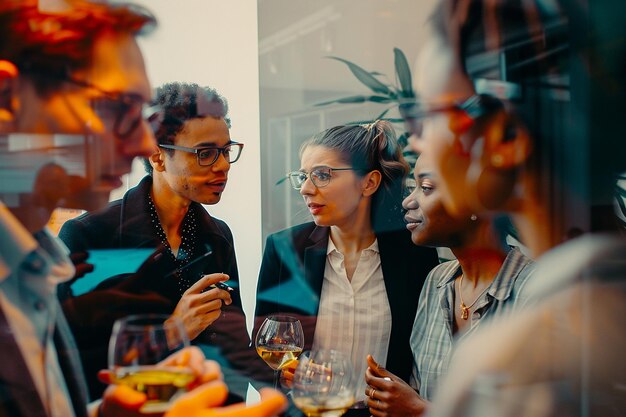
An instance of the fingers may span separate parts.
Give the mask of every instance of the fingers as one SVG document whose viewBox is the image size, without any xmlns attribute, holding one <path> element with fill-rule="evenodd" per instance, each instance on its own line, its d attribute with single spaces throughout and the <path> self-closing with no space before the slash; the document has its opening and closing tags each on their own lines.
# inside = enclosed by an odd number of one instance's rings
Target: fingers
<svg viewBox="0 0 626 417">
<path fill-rule="evenodd" d="M 204 369 L 200 378 L 201 383 L 205 383 L 216 380 L 221 380 L 222 378 L 221 368 L 217 362 L 212 360 L 205 360 L 203 366 Z"/>
<path fill-rule="evenodd" d="M 113 383 L 113 373 L 109 370 L 100 370 L 97 375 L 100 382 L 101 382 L 108 385 Z"/>
<path fill-rule="evenodd" d="M 69 256 L 72 263 L 76 265 L 76 264 L 83 263 L 86 261 L 89 256 L 89 254 L 88 253 L 83 251 L 84 252 L 75 252 L 70 254 Z"/>
<path fill-rule="evenodd" d="M 218 300 L 213 300 L 205 302 L 196 306 L 193 306 L 192 309 L 194 311 L 194 315 L 203 317 L 205 315 L 211 312 L 216 311 L 218 312 L 218 318 L 221 313 L 221 309 L 223 305 L 222 299 L 216 299 Z"/>
<path fill-rule="evenodd" d="M 164 417 L 175 417 L 208 416 L 212 415 L 209 409 L 220 405 L 225 401 L 228 394 L 228 390 L 226 384 L 221 381 L 215 381 L 200 386 L 182 396 L 172 404 L 170 410 L 166 413 Z"/>
<path fill-rule="evenodd" d="M 271 417 L 277 416 L 287 408 L 287 401 L 284 395 L 274 389 L 268 388 L 261 388 L 260 393 L 261 399 L 259 403 L 248 406 L 244 403 L 240 403 L 212 410 L 210 413 L 202 414 L 203 417 Z M 173 417 L 175 416 L 166 416 Z"/>
<path fill-rule="evenodd" d="M 196 282 L 188 289 L 186 290 L 184 294 L 198 294 L 212 285 L 218 282 L 222 282 L 226 281 L 230 278 L 227 274 L 219 273 L 215 273 L 213 274 L 205 275 Z"/>
<path fill-rule="evenodd" d="M 76 279 L 81 278 L 87 274 L 93 272 L 94 268 L 94 264 L 85 263 L 81 263 L 79 264 L 75 264 L 75 273 L 74 278 Z"/>
<path fill-rule="evenodd" d="M 221 289 L 214 288 L 206 292 L 194 296 L 193 304 L 198 304 L 202 303 L 203 304 L 215 300 L 220 301 L 229 306 L 232 302 L 232 298 L 229 292 Z"/>
<path fill-rule="evenodd" d="M 205 357 L 201 349 L 196 346 L 189 346 L 171 355 L 159 363 L 164 366 L 169 366 L 188 367 L 198 376 L 202 376 L 205 371 Z M 219 365 L 215 364 L 216 365 L 219 371 Z"/>
<path fill-rule="evenodd" d="M 374 394 L 367 399 L 366 403 L 372 415 L 385 415 L 386 411 L 387 411 L 388 405 L 385 401 L 374 397 L 377 396 L 381 396 L 375 392 L 372 393 Z M 374 413 L 377 412 L 378 414 Z"/>
<path fill-rule="evenodd" d="M 69 255 L 69 256 L 75 268 L 75 273 L 73 279 L 74 280 L 81 278 L 88 273 L 92 272 L 94 269 L 94 265 L 89 263 L 85 262 L 90 255 L 86 252 L 76 252 Z"/>
<path fill-rule="evenodd" d="M 391 377 L 394 375 L 393 374 L 387 371 L 384 367 L 377 363 L 371 355 L 367 355 L 367 358 L 368 368 L 373 376 L 383 378 L 387 377 Z"/>
<path fill-rule="evenodd" d="M 103 395 L 101 407 L 101 416 L 117 416 L 136 415 L 147 400 L 147 398 L 145 394 L 138 392 L 126 386 L 120 385 L 110 385 L 105 391 Z"/>
<path fill-rule="evenodd" d="M 387 412 L 378 408 L 376 408 L 380 405 L 376 401 L 368 400 L 367 403 L 369 410 L 370 415 L 373 417 L 387 417 Z"/>
</svg>

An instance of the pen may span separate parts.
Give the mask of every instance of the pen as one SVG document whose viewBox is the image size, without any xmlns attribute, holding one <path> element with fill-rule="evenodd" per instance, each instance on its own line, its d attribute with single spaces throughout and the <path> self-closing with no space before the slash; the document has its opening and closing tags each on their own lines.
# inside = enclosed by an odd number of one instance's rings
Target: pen
<svg viewBox="0 0 626 417">
<path fill-rule="evenodd" d="M 166 275 L 166 279 L 172 276 L 180 274 L 184 271 L 194 266 L 204 259 L 212 255 L 212 251 L 208 245 L 207 246 L 207 252 L 179 268 L 178 268 Z"/>
<path fill-rule="evenodd" d="M 234 290 L 233 288 L 222 282 L 218 282 L 214 284 L 209 287 L 216 288 L 218 288 L 222 290 L 224 290 L 230 292 Z"/>
</svg>

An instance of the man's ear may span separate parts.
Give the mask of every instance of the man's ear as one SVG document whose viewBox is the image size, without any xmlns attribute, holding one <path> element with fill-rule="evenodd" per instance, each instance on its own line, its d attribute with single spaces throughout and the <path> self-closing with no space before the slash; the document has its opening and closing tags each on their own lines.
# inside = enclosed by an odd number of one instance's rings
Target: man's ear
<svg viewBox="0 0 626 417">
<path fill-rule="evenodd" d="M 367 174 L 363 179 L 364 183 L 363 194 L 365 196 L 370 196 L 374 194 L 380 186 L 382 179 L 381 173 L 377 170 L 373 170 Z"/>
<path fill-rule="evenodd" d="M 150 155 L 149 159 L 150 163 L 154 170 L 161 172 L 165 170 L 164 156 L 161 150 L 157 150 L 151 155 Z"/>
<path fill-rule="evenodd" d="M 483 155 L 484 164 L 495 169 L 509 170 L 518 168 L 526 162 L 531 152 L 531 142 L 526 128 L 516 118 L 505 111 L 497 113 L 485 126 L 483 137 L 484 138 Z"/>
<path fill-rule="evenodd" d="M 474 191 L 469 194 L 475 209 L 496 211 L 502 210 L 512 201 L 519 178 L 520 169 L 527 161 L 531 151 L 531 142 L 526 129 L 520 122 L 504 110 L 491 116 L 476 128 L 481 130 L 474 141 L 470 153 L 471 162 L 467 174 L 467 184 Z"/>
<path fill-rule="evenodd" d="M 16 66 L 12 62 L 5 60 L 0 60 L 0 123 L 12 122 L 14 119 L 19 106 L 19 102 L 17 98 L 17 82 L 19 72 Z"/>
</svg>

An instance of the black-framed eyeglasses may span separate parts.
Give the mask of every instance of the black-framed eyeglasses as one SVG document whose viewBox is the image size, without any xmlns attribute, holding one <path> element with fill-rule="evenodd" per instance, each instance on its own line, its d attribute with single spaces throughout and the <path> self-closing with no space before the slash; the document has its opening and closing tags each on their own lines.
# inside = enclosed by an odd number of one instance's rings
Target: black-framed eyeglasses
<svg viewBox="0 0 626 417">
<path fill-rule="evenodd" d="M 201 166 L 212 166 L 218 159 L 220 154 L 222 154 L 228 163 L 232 164 L 240 158 L 244 144 L 235 142 L 232 142 L 223 147 L 192 148 L 167 144 L 159 144 L 158 146 L 161 148 L 184 151 L 190 153 L 196 153 L 198 164 Z"/>
<path fill-rule="evenodd" d="M 438 113 L 453 111 L 462 111 L 469 117 L 474 120 L 482 116 L 503 108 L 503 103 L 498 98 L 484 94 L 475 94 L 464 100 L 444 105 L 435 105 L 431 103 L 421 102 L 417 100 L 401 103 L 399 106 L 399 110 L 405 123 L 405 130 L 411 134 L 420 137 L 423 129 L 423 120 Z"/>
<path fill-rule="evenodd" d="M 295 190 L 300 190 L 307 178 L 311 180 L 314 185 L 318 188 L 322 188 L 328 185 L 332 177 L 332 171 L 340 171 L 355 170 L 355 168 L 350 167 L 336 168 L 325 166 L 314 167 L 314 169 L 308 173 L 303 171 L 294 171 L 287 174 L 287 179 L 288 177 L 292 186 Z"/>
<path fill-rule="evenodd" d="M 102 96 L 91 99 L 94 104 L 94 110 L 104 118 L 111 117 L 114 119 L 113 132 L 115 136 L 121 139 L 127 139 L 134 133 L 141 123 L 144 116 L 144 109 L 148 107 L 144 97 L 138 94 L 113 92 L 107 91 L 86 81 L 76 79 L 68 75 L 63 75 L 63 81 L 85 88 L 93 89 L 103 95 Z"/>
</svg>

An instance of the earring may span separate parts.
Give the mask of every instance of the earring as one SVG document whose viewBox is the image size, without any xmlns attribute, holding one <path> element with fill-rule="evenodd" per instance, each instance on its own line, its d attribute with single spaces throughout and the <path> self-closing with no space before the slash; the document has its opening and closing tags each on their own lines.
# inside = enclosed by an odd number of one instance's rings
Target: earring
<svg viewBox="0 0 626 417">
<path fill-rule="evenodd" d="M 478 219 L 478 218 L 476 214 L 471 214 L 470 219 L 470 220 L 475 221 Z"/>
</svg>

